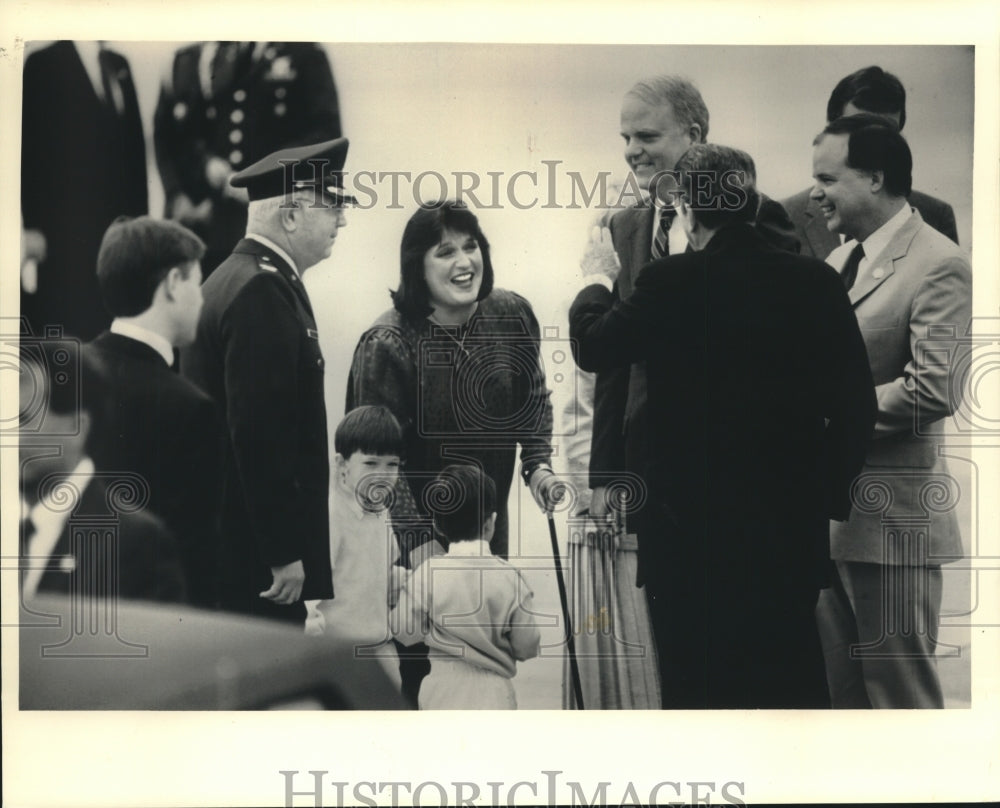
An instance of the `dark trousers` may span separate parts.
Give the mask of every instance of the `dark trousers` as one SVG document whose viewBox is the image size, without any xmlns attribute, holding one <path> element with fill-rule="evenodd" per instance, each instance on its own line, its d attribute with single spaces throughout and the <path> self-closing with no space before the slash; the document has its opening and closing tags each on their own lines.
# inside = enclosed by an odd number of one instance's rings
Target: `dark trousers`
<svg viewBox="0 0 1000 808">
<path fill-rule="evenodd" d="M 830 707 L 823 656 L 814 615 L 818 589 L 797 591 L 785 580 L 785 590 L 759 585 L 745 569 L 742 584 L 734 570 L 709 569 L 700 571 L 690 569 L 685 581 L 674 575 L 671 587 L 647 578 L 646 589 L 660 669 L 663 709 L 817 709 Z"/>
</svg>

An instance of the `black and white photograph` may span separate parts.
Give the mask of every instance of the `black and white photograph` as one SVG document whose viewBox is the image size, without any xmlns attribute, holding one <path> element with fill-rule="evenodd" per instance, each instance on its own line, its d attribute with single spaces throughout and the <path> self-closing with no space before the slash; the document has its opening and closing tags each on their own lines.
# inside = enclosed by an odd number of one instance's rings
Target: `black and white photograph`
<svg viewBox="0 0 1000 808">
<path fill-rule="evenodd" d="M 890 6 L 756 9 L 737 2 L 686 10 L 634 2 L 625 16 L 587 5 L 311 4 L 222 3 L 215 7 L 40 2 L 37 9 L 0 8 L 2 302 L 2 448 L 4 801 L 11 805 L 255 805 L 728 804 L 997 799 L 1000 534 L 997 518 L 1000 307 L 998 221 L 998 11 L 971 1 L 946 21 L 915 5 L 912 33 L 893 26 Z"/>
</svg>

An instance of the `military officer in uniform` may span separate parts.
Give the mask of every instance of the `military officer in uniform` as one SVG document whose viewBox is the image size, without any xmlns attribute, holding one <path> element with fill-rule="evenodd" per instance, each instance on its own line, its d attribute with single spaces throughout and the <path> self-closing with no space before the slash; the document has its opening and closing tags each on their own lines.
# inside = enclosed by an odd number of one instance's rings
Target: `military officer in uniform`
<svg viewBox="0 0 1000 808">
<path fill-rule="evenodd" d="M 355 203 L 343 190 L 343 170 L 349 141 L 341 139 L 275 152 L 233 176 L 230 184 L 247 192 L 249 200 L 247 234 L 203 286 L 204 303 L 194 344 L 182 355 L 182 371 L 216 400 L 225 422 L 221 520 L 221 604 L 228 610 L 290 620 L 305 620 L 303 600 L 333 597 L 329 552 L 328 494 L 329 474 L 323 359 L 316 322 L 301 275 L 329 256 L 338 230 L 345 225 L 343 205 Z"/>
<path fill-rule="evenodd" d="M 193 230 L 206 242 L 207 250 L 201 266 L 206 276 L 225 259 L 243 234 L 246 224 L 247 194 L 228 183 L 231 176 L 278 149 L 330 140 L 342 136 L 336 87 L 325 51 L 317 43 L 218 42 L 191 45 L 178 51 L 162 87 L 154 119 L 154 137 L 156 157 L 166 196 L 165 214 Z"/>
</svg>

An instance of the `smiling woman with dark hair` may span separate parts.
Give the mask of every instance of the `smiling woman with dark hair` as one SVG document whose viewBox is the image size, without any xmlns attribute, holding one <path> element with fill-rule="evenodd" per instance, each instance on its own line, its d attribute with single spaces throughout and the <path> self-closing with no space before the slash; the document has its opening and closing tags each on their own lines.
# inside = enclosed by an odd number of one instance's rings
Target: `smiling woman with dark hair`
<svg viewBox="0 0 1000 808">
<path fill-rule="evenodd" d="M 361 338 L 356 348 L 348 383 L 346 411 L 372 403 L 390 408 L 404 432 L 405 463 L 392 518 L 400 543 L 401 561 L 412 569 L 441 546 L 432 540 L 429 514 L 435 510 L 433 480 L 448 464 L 467 463 L 479 467 L 496 484 L 497 518 L 490 551 L 501 558 L 508 557 L 508 501 L 519 443 L 521 447 L 521 474 L 539 505 L 550 509 L 556 478 L 550 466 L 553 415 L 540 357 L 540 328 L 528 300 L 512 292 L 494 288 L 490 248 L 475 215 L 461 202 L 447 201 L 420 207 L 408 221 L 402 237 L 400 283 L 392 295 L 394 307 L 380 316 Z M 400 650 L 403 692 L 415 706 L 420 681 L 429 669 L 425 645 Z"/>
<path fill-rule="evenodd" d="M 404 429 L 406 454 L 405 476 L 417 515 L 430 512 L 422 498 L 427 484 L 447 464 L 462 461 L 477 465 L 495 481 L 498 497 L 498 518 L 492 552 L 506 558 L 508 549 L 507 500 L 513 476 L 517 445 L 521 446 L 521 475 L 542 505 L 555 479 L 550 467 L 552 412 L 540 357 L 540 328 L 528 301 L 513 292 L 494 288 L 490 246 L 474 214 L 461 202 L 447 201 L 420 207 L 408 221 L 402 237 L 400 283 L 392 295 L 394 307 L 380 316 L 361 338 L 355 352 L 348 387 L 346 411 L 365 404 L 381 404 L 392 410 Z M 401 501 L 393 512 L 398 516 L 407 505 Z"/>
</svg>

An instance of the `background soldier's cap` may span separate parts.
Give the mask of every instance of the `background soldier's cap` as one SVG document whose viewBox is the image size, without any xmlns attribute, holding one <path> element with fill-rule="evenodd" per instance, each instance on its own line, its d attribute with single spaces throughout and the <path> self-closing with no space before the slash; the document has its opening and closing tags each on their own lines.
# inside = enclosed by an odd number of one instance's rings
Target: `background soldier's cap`
<svg viewBox="0 0 1000 808">
<path fill-rule="evenodd" d="M 280 150 L 265 157 L 232 176 L 229 181 L 232 186 L 246 188 L 250 201 L 286 195 L 297 190 L 319 188 L 338 205 L 356 204 L 357 200 L 344 192 L 343 170 L 347 154 L 349 142 L 345 137 L 316 144 Z"/>
</svg>

